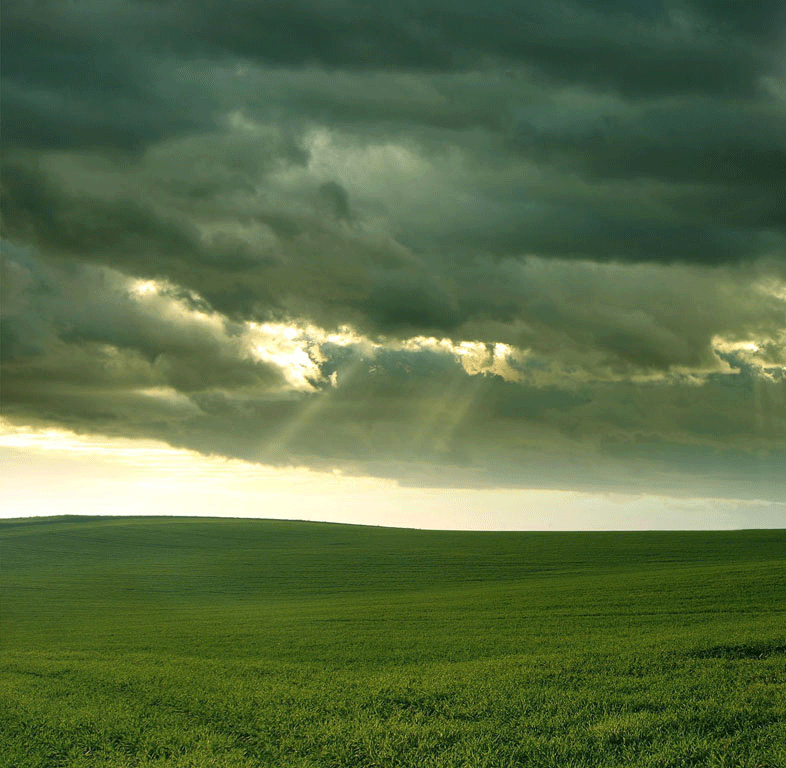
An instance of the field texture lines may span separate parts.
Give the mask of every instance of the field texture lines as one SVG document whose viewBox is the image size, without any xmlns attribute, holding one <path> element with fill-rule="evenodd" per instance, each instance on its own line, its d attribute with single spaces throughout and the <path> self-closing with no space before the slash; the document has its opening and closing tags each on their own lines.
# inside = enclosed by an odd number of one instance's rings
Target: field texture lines
<svg viewBox="0 0 786 768">
<path fill-rule="evenodd" d="M 429 768 L 583 767 L 610 766 L 776 768 L 786 767 L 786 531 L 635 533 L 470 533 L 417 531 L 261 520 L 68 517 L 1 522 L 0 705 L 0 766 L 22 768 L 155 766 L 159 768 L 360 768 L 406 766 Z"/>
</svg>

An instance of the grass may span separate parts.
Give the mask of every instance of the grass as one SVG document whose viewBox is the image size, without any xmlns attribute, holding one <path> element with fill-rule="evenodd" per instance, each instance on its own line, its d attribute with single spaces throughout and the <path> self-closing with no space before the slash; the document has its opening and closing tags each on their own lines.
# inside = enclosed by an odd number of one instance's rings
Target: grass
<svg viewBox="0 0 786 768">
<path fill-rule="evenodd" d="M 28 767 L 91 766 L 359 768 L 365 766 L 465 767 L 720 766 L 771 768 L 786 767 L 786 531 L 602 533 L 482 533 L 430 532 L 260 520 L 157 518 L 46 518 L 0 522 L 0 645 L 0 765 Z"/>
</svg>

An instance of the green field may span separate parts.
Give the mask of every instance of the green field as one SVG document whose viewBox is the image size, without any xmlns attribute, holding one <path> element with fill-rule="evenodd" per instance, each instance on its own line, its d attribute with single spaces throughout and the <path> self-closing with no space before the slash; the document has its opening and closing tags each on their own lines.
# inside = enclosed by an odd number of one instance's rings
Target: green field
<svg viewBox="0 0 786 768">
<path fill-rule="evenodd" d="M 717 766 L 786 767 L 786 531 L 599 533 L 506 533 L 436 532 L 260 520 L 108 518 L 49 518 L 0 522 L 1 561 L 0 766 L 202 766 L 232 767 L 494 766 Z"/>
</svg>

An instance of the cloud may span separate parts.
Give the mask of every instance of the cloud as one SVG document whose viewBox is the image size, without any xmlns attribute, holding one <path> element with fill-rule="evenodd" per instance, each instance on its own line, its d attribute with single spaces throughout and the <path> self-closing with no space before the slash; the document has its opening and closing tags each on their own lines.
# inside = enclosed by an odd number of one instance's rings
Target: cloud
<svg viewBox="0 0 786 768">
<path fill-rule="evenodd" d="M 406 482 L 634 489 L 782 496 L 786 333 L 786 225 L 781 198 L 786 128 L 779 4 L 768 2 L 732 9 L 701 1 L 682 4 L 539 2 L 525 8 L 502 0 L 483 7 L 437 1 L 368 10 L 355 3 L 184 4 L 117 1 L 16 5 L 4 15 L 3 59 L 4 409 L 17 423 L 61 424 L 78 431 L 155 438 L 210 454 L 384 475 Z"/>
<path fill-rule="evenodd" d="M 744 498 L 750 470 L 777 467 L 786 453 L 786 379 L 781 336 L 761 344 L 767 353 L 781 344 L 778 361 L 755 356 L 759 345 L 714 337 L 706 360 L 664 368 L 632 355 L 634 333 L 617 347 L 601 338 L 605 323 L 621 334 L 622 318 L 580 314 L 570 339 L 570 285 L 565 281 L 565 307 L 541 317 L 542 329 L 564 339 L 562 345 L 519 348 L 429 337 L 369 338 L 348 329 L 336 333 L 316 326 L 240 322 L 218 313 L 194 294 L 166 283 L 134 280 L 104 267 L 61 268 L 38 262 L 29 252 L 12 249 L 10 292 L 4 323 L 5 414 L 15 422 L 62 424 L 78 431 L 162 439 L 173 445 L 264 463 L 303 465 L 394 477 L 405 482 L 424 483 L 428 472 L 440 474 L 448 484 L 635 489 L 645 487 L 689 493 L 710 485 Z M 653 280 L 630 267 L 616 267 L 618 289 L 639 279 L 638 304 L 645 302 Z M 756 495 L 777 499 L 777 473 L 756 485 Z M 753 316 L 759 305 L 746 306 L 745 290 L 726 309 Z M 564 276 L 586 284 L 591 270 L 577 276 L 574 264 L 566 264 Z M 597 267 L 599 285 L 611 283 L 607 267 Z M 541 286 L 558 286 L 551 264 Z M 634 302 L 630 286 L 621 295 Z"/>
</svg>

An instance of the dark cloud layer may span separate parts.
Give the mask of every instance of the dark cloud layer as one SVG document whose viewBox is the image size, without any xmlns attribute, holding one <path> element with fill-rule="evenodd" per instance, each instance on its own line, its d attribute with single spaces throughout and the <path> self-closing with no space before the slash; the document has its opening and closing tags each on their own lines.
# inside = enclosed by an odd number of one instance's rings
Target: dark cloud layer
<svg viewBox="0 0 786 768">
<path fill-rule="evenodd" d="M 626 489 L 781 499 L 786 491 L 786 85 L 782 54 L 786 16 L 782 3 L 667 2 L 401 3 L 378 8 L 354 2 L 102 2 L 13 2 L 4 9 L 2 50 L 3 412 L 11 420 L 120 435 L 154 437 L 209 453 L 394 476 L 404 482 Z"/>
</svg>

